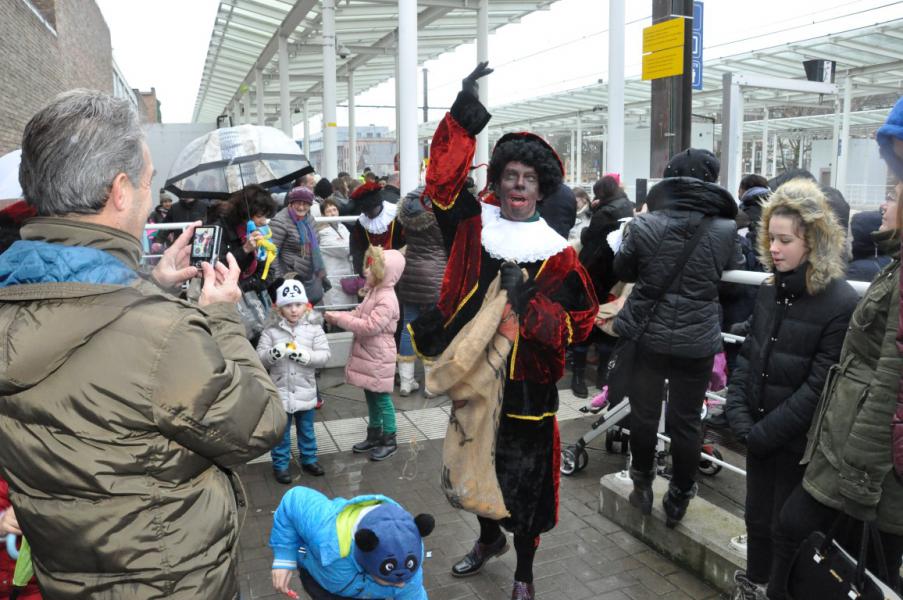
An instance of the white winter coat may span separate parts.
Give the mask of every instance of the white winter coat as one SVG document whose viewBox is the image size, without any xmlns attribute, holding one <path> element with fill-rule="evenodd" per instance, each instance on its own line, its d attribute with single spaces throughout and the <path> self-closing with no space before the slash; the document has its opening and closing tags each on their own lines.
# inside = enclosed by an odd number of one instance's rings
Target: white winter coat
<svg viewBox="0 0 903 600">
<path fill-rule="evenodd" d="M 312 311 L 308 311 L 293 328 L 282 317 L 277 324 L 267 328 L 262 332 L 257 348 L 258 354 L 278 391 L 286 412 L 292 413 L 314 409 L 316 405 L 317 397 L 315 370 L 325 366 L 330 357 L 330 351 L 326 335 L 320 323 L 320 317 Z M 310 364 L 303 365 L 286 357 L 274 361 L 269 354 L 269 349 L 283 342 L 293 342 L 310 353 Z"/>
<path fill-rule="evenodd" d="M 334 224 L 325 224 L 318 228 L 317 232 L 320 249 L 327 275 L 332 283 L 332 288 L 324 294 L 323 304 L 328 305 L 355 304 L 359 303 L 359 298 L 345 294 L 341 287 L 340 281 L 343 277 L 354 276 L 349 248 L 350 231 L 341 223 Z"/>
</svg>

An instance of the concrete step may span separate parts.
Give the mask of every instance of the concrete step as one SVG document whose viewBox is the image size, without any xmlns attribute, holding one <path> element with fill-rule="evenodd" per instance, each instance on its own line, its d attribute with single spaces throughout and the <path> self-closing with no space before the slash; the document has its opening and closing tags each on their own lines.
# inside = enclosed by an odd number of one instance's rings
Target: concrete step
<svg viewBox="0 0 903 600">
<path fill-rule="evenodd" d="M 600 509 L 601 514 L 675 562 L 680 564 L 719 590 L 729 592 L 733 585 L 733 574 L 736 569 L 746 569 L 746 559 L 730 547 L 731 538 L 745 533 L 745 525 L 742 519 L 697 496 L 691 501 L 685 518 L 673 529 L 667 529 L 661 502 L 667 488 L 667 481 L 660 477 L 654 483 L 655 502 L 652 516 L 644 517 L 638 509 L 629 504 L 628 497 L 633 483 L 626 477 L 614 472 L 601 478 Z"/>
</svg>

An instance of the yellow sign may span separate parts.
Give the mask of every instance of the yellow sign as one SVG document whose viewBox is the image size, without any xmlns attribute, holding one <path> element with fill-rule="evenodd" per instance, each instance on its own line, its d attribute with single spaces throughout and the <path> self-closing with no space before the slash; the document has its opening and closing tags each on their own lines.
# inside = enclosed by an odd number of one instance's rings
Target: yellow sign
<svg viewBox="0 0 903 600">
<path fill-rule="evenodd" d="M 681 46 L 643 55 L 642 60 L 642 80 L 649 80 L 667 77 L 682 75 L 684 71 L 684 48 Z"/>
<path fill-rule="evenodd" d="M 685 37 L 685 19 L 682 17 L 678 17 L 648 27 L 643 30 L 643 53 L 656 52 L 684 45 Z"/>
</svg>

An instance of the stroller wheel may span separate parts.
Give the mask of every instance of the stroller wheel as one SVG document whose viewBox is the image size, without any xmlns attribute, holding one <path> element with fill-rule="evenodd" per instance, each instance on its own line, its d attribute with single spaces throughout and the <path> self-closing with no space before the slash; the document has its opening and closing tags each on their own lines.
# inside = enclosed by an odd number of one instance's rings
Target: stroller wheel
<svg viewBox="0 0 903 600">
<path fill-rule="evenodd" d="M 588 463 L 588 454 L 585 449 L 576 447 L 572 445 L 561 451 L 560 472 L 564 475 L 569 476 L 584 469 Z"/>
<path fill-rule="evenodd" d="M 722 469 L 721 465 L 705 459 L 700 459 L 698 466 L 698 470 L 703 474 L 709 476 L 713 476 L 719 473 Z M 719 460 L 723 460 L 722 454 L 713 446 L 709 444 L 703 445 L 703 453 L 707 454 Z"/>
</svg>

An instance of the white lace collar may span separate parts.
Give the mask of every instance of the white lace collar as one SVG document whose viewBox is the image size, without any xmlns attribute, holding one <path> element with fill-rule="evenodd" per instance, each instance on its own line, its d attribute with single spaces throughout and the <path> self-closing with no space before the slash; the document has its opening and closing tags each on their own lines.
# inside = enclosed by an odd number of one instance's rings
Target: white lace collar
<svg viewBox="0 0 903 600">
<path fill-rule="evenodd" d="M 358 219 L 361 225 L 371 234 L 381 234 L 387 232 L 397 213 L 397 205 L 383 201 L 383 210 L 375 218 L 371 219 L 364 214 L 361 214 Z"/>
<path fill-rule="evenodd" d="M 567 241 L 551 228 L 543 218 L 528 222 L 511 221 L 503 218 L 499 207 L 486 203 L 482 203 L 482 228 L 481 243 L 491 257 L 502 260 L 512 260 L 519 263 L 533 262 L 543 260 L 560 252 L 568 246 Z"/>
</svg>

